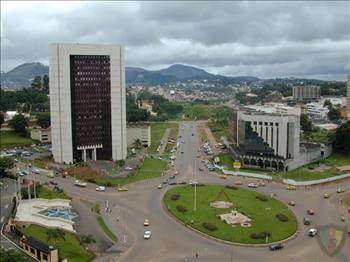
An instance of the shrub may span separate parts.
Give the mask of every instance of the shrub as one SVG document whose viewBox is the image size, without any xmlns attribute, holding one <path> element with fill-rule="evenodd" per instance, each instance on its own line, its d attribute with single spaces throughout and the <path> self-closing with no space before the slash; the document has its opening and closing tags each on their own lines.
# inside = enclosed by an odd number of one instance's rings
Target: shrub
<svg viewBox="0 0 350 262">
<path fill-rule="evenodd" d="M 185 206 L 181 205 L 177 205 L 176 208 L 179 212 L 183 212 L 181 213 L 187 212 L 187 208 Z"/>
<path fill-rule="evenodd" d="M 178 193 L 171 195 L 171 200 L 178 200 L 180 198 L 180 194 Z"/>
<path fill-rule="evenodd" d="M 237 187 L 235 186 L 229 185 L 224 186 L 229 189 L 236 190 L 237 190 Z"/>
<path fill-rule="evenodd" d="M 87 182 L 93 183 L 97 183 L 96 182 L 95 178 L 89 178 L 88 177 Z"/>
<path fill-rule="evenodd" d="M 282 222 L 287 222 L 288 221 L 288 217 L 285 215 L 281 213 L 277 214 L 276 213 L 276 218 Z"/>
<path fill-rule="evenodd" d="M 253 239 L 266 239 L 264 238 L 269 237 L 272 235 L 268 232 L 261 232 L 259 233 L 253 233 L 249 236 Z"/>
<path fill-rule="evenodd" d="M 201 224 L 203 225 L 202 226 L 206 229 L 210 231 L 213 231 L 217 230 L 217 227 L 214 225 L 210 223 L 206 222 L 205 222 Z"/>
<path fill-rule="evenodd" d="M 260 200 L 261 201 L 268 201 L 268 198 L 264 196 L 259 195 L 255 197 L 257 198 L 256 199 Z"/>
</svg>

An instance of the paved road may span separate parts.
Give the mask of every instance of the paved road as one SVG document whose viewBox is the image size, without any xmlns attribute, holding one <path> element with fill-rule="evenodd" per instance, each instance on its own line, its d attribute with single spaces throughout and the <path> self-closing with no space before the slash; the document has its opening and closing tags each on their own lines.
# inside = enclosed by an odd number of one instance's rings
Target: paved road
<svg viewBox="0 0 350 262">
<path fill-rule="evenodd" d="M 113 231 L 117 233 L 121 245 L 126 248 L 117 261 L 183 261 L 186 256 L 192 261 L 296 261 L 349 261 L 350 255 L 350 241 L 348 237 L 342 249 L 336 256 L 330 258 L 321 250 L 315 238 L 309 238 L 306 233 L 309 227 L 300 224 L 300 233 L 296 238 L 285 244 L 285 248 L 281 251 L 271 252 L 266 248 L 243 247 L 224 244 L 206 238 L 177 223 L 165 213 L 162 207 L 162 198 L 168 186 L 160 190 L 155 188 L 164 178 L 158 178 L 146 181 L 141 181 L 128 186 L 129 192 L 117 192 L 113 188 L 104 193 L 95 191 L 95 185 L 89 183 L 87 188 L 78 188 L 73 185 L 72 179 L 56 178 L 58 185 L 74 197 L 104 204 L 107 199 L 112 209 L 112 214 L 103 213 L 104 218 Z M 307 209 L 312 208 L 316 210 L 316 215 L 312 217 L 312 224 L 316 227 L 329 224 L 344 225 L 340 220 L 340 216 L 346 211 L 337 205 L 339 195 L 334 193 L 339 184 L 335 184 L 317 187 L 311 190 L 286 191 L 283 185 L 271 182 L 264 187 L 256 189 L 266 194 L 274 193 L 282 201 L 286 203 L 293 199 L 298 204 L 292 208 L 301 223 Z M 207 172 L 193 172 L 202 164 L 197 157 L 199 145 L 199 139 L 196 131 L 195 122 L 188 122 L 180 127 L 180 134 L 185 143 L 180 143 L 175 168 L 179 173 L 177 180 L 188 180 L 196 178 L 200 183 L 232 184 L 235 178 L 231 177 L 226 180 L 220 179 L 216 176 Z M 143 222 L 146 217 L 151 223 L 152 236 L 151 240 L 143 240 Z M 255 179 L 241 178 L 245 186 Z M 350 191 L 350 183 L 343 182 L 341 186 Z M 330 198 L 326 200 L 322 197 L 325 192 L 332 193 Z M 41 175 L 36 178 L 43 181 L 50 179 Z M 195 260 L 194 256 L 195 252 L 199 252 L 199 258 Z M 123 239 L 127 240 L 124 244 Z"/>
</svg>

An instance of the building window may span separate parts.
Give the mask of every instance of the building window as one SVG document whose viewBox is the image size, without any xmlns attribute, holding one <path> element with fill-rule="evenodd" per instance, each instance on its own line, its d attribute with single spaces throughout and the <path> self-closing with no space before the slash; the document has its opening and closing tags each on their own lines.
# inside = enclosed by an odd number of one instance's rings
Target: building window
<svg viewBox="0 0 350 262">
<path fill-rule="evenodd" d="M 48 261 L 48 256 L 45 254 L 43 254 L 43 258 L 42 256 L 43 260 Z"/>
<path fill-rule="evenodd" d="M 34 248 L 30 248 L 30 252 L 33 254 L 35 254 L 35 252 Z"/>
</svg>

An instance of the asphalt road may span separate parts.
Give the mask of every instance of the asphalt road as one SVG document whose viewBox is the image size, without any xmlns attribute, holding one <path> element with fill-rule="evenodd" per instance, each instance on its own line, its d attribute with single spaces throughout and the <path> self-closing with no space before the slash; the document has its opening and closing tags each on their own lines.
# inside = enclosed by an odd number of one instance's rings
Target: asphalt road
<svg viewBox="0 0 350 262">
<path fill-rule="evenodd" d="M 292 208 L 298 219 L 300 232 L 297 237 L 285 244 L 283 250 L 272 252 L 266 247 L 244 247 L 225 244 L 204 237 L 183 226 L 170 217 L 162 208 L 162 198 L 169 185 L 157 190 L 157 185 L 176 170 L 179 171 L 176 181 L 197 179 L 200 183 L 233 184 L 237 178 L 231 177 L 225 180 L 220 179 L 212 173 L 206 171 L 202 172 L 194 172 L 202 163 L 198 157 L 199 139 L 194 122 L 186 122 L 181 125 L 179 134 L 184 141 L 179 147 L 175 167 L 170 169 L 166 177 L 137 182 L 128 186 L 129 192 L 117 192 L 113 189 L 109 189 L 105 192 L 96 192 L 94 184 L 88 184 L 87 188 L 78 188 L 73 185 L 73 179 L 55 178 L 59 185 L 69 194 L 74 197 L 104 204 L 107 199 L 112 209 L 112 213 L 101 212 L 107 223 L 118 236 L 120 241 L 118 245 L 124 245 L 126 249 L 116 260 L 128 262 L 133 261 L 184 261 L 184 257 L 189 257 L 190 261 L 280 261 L 326 261 L 350 261 L 350 241 L 348 236 L 340 253 L 330 257 L 323 252 L 316 239 L 307 236 L 307 230 L 311 227 L 302 225 L 302 218 L 307 216 L 306 210 L 310 208 L 314 209 L 316 213 L 312 218 L 312 228 L 330 224 L 345 226 L 344 222 L 340 222 L 340 216 L 345 213 L 345 209 L 339 207 L 337 199 L 341 196 L 335 193 L 336 188 L 341 186 L 349 192 L 350 184 L 346 181 L 338 184 L 316 187 L 312 189 L 299 189 L 295 191 L 287 191 L 283 185 L 271 182 L 257 190 L 266 194 L 276 193 L 277 198 L 286 203 L 292 200 L 298 204 Z M 144 227 L 143 222 L 147 217 L 150 221 L 149 229 L 153 232 L 150 240 L 143 240 Z M 36 179 L 43 181 L 51 180 L 44 175 L 36 175 Z M 255 179 L 238 178 L 244 183 L 244 187 Z M 330 199 L 323 199 L 323 193 L 331 193 Z M 199 259 L 193 258 L 198 251 Z M 202 159 L 206 157 L 202 154 Z"/>
</svg>

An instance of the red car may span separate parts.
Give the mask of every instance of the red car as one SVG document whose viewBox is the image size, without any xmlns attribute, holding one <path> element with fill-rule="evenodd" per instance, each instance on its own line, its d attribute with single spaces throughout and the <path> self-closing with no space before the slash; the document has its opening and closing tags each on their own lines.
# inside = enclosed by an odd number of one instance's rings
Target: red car
<svg viewBox="0 0 350 262">
<path fill-rule="evenodd" d="M 314 210 L 310 209 L 308 209 L 307 212 L 309 215 L 314 215 Z"/>
</svg>

